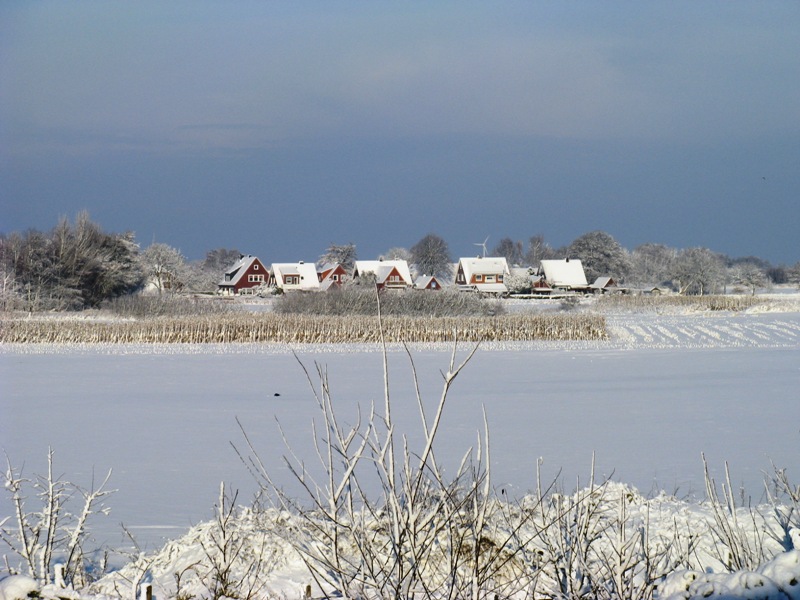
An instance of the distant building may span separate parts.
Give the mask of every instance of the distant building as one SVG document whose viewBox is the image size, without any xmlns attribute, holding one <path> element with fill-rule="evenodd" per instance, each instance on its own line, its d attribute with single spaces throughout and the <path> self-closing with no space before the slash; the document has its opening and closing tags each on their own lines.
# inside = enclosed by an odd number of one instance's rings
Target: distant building
<svg viewBox="0 0 800 600">
<path fill-rule="evenodd" d="M 412 287 L 413 282 L 407 260 L 388 260 L 356 261 L 353 273 L 353 280 L 357 279 L 368 273 L 374 274 L 378 289 L 407 289 Z"/>
<path fill-rule="evenodd" d="M 269 282 L 270 276 L 269 272 L 257 257 L 250 255 L 241 255 L 238 261 L 225 272 L 223 278 L 218 284 L 218 293 L 225 295 L 253 294 L 256 288 L 260 286 L 265 285 Z"/>
<path fill-rule="evenodd" d="M 319 291 L 320 287 L 316 266 L 312 263 L 307 263 L 302 261 L 295 263 L 274 263 L 271 265 L 272 273 L 270 284 L 286 292 L 293 291 Z"/>
<path fill-rule="evenodd" d="M 547 285 L 553 289 L 581 291 L 586 291 L 589 286 L 580 260 L 567 258 L 558 260 L 542 260 L 539 272 L 544 278 Z"/>
<path fill-rule="evenodd" d="M 436 277 L 431 275 L 422 275 L 415 280 L 414 285 L 414 289 L 421 290 L 442 290 L 442 285 Z"/>
<path fill-rule="evenodd" d="M 506 257 L 477 257 L 475 258 L 460 258 L 456 268 L 455 283 L 462 289 L 472 289 L 479 292 L 503 295 L 508 294 L 508 289 L 504 283 L 504 277 L 510 273 Z"/>
<path fill-rule="evenodd" d="M 348 276 L 346 271 L 340 263 L 329 263 L 317 268 L 317 273 L 320 289 L 324 291 L 333 288 L 340 286 L 348 280 Z"/>
</svg>

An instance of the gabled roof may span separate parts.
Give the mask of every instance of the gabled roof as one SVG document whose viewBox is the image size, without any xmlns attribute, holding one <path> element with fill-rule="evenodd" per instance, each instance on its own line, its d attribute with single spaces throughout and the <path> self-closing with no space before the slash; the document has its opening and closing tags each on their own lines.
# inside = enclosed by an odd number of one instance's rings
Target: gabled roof
<svg viewBox="0 0 800 600">
<path fill-rule="evenodd" d="M 414 283 L 414 287 L 420 289 L 424 289 L 428 287 L 432 283 L 430 282 L 436 281 L 437 287 L 442 288 L 441 283 L 435 276 L 429 275 L 422 275 L 416 279 Z"/>
<path fill-rule="evenodd" d="M 281 288 L 288 287 L 301 290 L 319 290 L 319 282 L 316 268 L 313 263 L 306 263 L 301 261 L 296 263 L 272 263 L 272 272 L 276 285 Z M 285 282 L 286 276 L 295 275 L 300 277 L 299 284 L 291 284 L 288 286 Z"/>
<path fill-rule="evenodd" d="M 379 284 L 384 282 L 391 272 L 393 268 L 397 269 L 398 274 L 402 277 L 406 285 L 412 285 L 412 279 L 407 261 L 398 259 L 395 260 L 356 261 L 354 270 L 354 274 L 361 275 L 368 272 L 374 273 Z"/>
<path fill-rule="evenodd" d="M 614 287 L 617 285 L 612 278 L 607 276 L 602 277 L 598 277 L 589 287 L 596 289 L 601 289 L 609 287 Z"/>
<path fill-rule="evenodd" d="M 576 288 L 584 288 L 588 286 L 584 271 L 580 260 L 576 259 L 559 259 L 557 260 L 541 260 L 541 266 L 548 284 L 553 287 Z"/>
<path fill-rule="evenodd" d="M 463 270 L 466 280 L 469 281 L 472 275 L 481 274 L 481 275 L 490 274 L 501 274 L 505 275 L 510 273 L 506 258 L 504 257 L 469 257 L 469 258 L 459 258 L 459 264 Z"/>
<path fill-rule="evenodd" d="M 336 271 L 340 271 L 342 273 L 342 277 L 345 277 L 346 272 L 343 266 L 337 262 L 332 262 L 316 267 L 319 283 L 319 288 L 324 291 L 327 290 L 333 286 L 342 283 L 342 278 L 335 282 L 332 276 Z"/>
<path fill-rule="evenodd" d="M 223 278 L 218 285 L 221 286 L 235 286 L 250 268 L 254 262 L 258 261 L 259 262 L 257 257 L 250 255 L 242 255 L 239 260 L 224 273 Z"/>
</svg>

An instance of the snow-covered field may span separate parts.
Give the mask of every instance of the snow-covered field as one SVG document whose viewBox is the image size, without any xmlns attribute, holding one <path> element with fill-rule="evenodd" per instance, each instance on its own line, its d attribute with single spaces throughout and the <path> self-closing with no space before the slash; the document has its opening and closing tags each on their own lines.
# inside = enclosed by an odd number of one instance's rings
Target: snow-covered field
<svg viewBox="0 0 800 600">
<path fill-rule="evenodd" d="M 559 476 L 568 490 L 586 483 L 594 452 L 597 472 L 648 493 L 661 489 L 682 498 L 704 496 L 701 452 L 717 477 L 728 460 L 734 482 L 756 501 L 762 498 L 764 471 L 771 471 L 771 460 L 797 481 L 800 449 L 800 312 L 610 315 L 611 342 L 501 344 L 482 347 L 452 388 L 437 456 L 452 470 L 467 448 L 476 443 L 485 407 L 491 434 L 493 484 L 519 498 L 534 487 L 536 462 L 541 456 L 545 480 Z M 310 422 L 316 416 L 313 395 L 292 349 L 305 365 L 326 364 L 338 413 L 355 419 L 356 407 L 382 401 L 381 355 L 376 347 L 284 347 L 265 345 L 207 346 L 5 346 L 0 349 L 0 444 L 15 466 L 24 464 L 26 474 L 43 473 L 48 445 L 56 450 L 56 469 L 83 486 L 113 468 L 111 483 L 119 491 L 108 500 L 113 514 L 90 524 L 97 539 L 116 547 L 123 543 L 120 521 L 149 549 L 211 517 L 220 480 L 239 490 L 243 502 L 256 488 L 229 443 L 242 441 L 235 419 L 241 420 L 271 471 L 291 489 L 292 481 L 280 458 L 284 451 L 276 419 L 297 451 L 311 461 Z M 390 378 L 398 425 L 414 448 L 421 441 L 408 359 L 400 348 L 389 350 Z M 412 347 L 423 396 L 431 405 L 439 399 L 441 371 L 447 369 L 450 347 Z M 11 512 L 8 502 L 0 505 L 0 517 Z"/>
</svg>

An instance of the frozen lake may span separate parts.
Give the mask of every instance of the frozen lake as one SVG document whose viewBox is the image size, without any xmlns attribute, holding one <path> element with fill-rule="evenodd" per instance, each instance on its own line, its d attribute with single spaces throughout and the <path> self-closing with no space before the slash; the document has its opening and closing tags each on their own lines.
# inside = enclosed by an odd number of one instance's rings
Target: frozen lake
<svg viewBox="0 0 800 600">
<path fill-rule="evenodd" d="M 634 485 L 645 493 L 656 488 L 683 495 L 703 494 L 701 452 L 718 475 L 728 460 L 735 485 L 742 484 L 757 501 L 770 460 L 786 468 L 797 483 L 800 451 L 800 314 L 718 318 L 672 317 L 656 322 L 645 316 L 614 321 L 615 339 L 611 343 L 507 346 L 481 349 L 452 388 L 437 456 L 452 467 L 475 441 L 482 426 L 481 406 L 485 406 L 490 426 L 494 485 L 519 494 L 535 486 L 536 459 L 542 457 L 545 480 L 552 479 L 559 470 L 568 490 L 588 478 L 592 452 L 596 453 L 597 472 Z M 200 347 L 5 347 L 0 350 L 0 446 L 28 476 L 44 472 L 48 446 L 55 448 L 57 473 L 86 487 L 113 467 L 111 485 L 119 491 L 109 498 L 112 514 L 95 522 L 92 529 L 101 540 L 117 546 L 122 540 L 120 521 L 150 548 L 211 516 L 220 480 L 241 491 L 239 501 L 247 501 L 255 487 L 229 443 L 243 441 L 234 418 L 240 418 L 271 470 L 288 486 L 292 482 L 279 457 L 285 452 L 276 423 L 277 419 L 302 455 L 311 460 L 310 421 L 316 416 L 314 399 L 297 360 L 284 349 L 266 346 Z M 382 357 L 375 349 L 348 348 L 343 352 L 315 346 L 300 350 L 300 359 L 313 370 L 314 361 L 327 365 L 334 400 L 343 417 L 355 418 L 357 404 L 382 403 Z M 399 426 L 418 447 L 419 420 L 406 354 L 393 348 L 389 355 L 394 414 Z M 449 349 L 423 348 L 412 351 L 427 405 L 435 404 L 441 391 L 439 371 L 447 368 Z M 4 497 L 0 516 L 10 512 Z"/>
</svg>

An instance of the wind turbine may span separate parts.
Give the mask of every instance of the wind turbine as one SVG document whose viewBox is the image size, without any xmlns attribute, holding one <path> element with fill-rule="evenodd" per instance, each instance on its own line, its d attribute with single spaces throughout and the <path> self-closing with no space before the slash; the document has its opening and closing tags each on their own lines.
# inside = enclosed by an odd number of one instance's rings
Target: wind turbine
<svg viewBox="0 0 800 600">
<path fill-rule="evenodd" d="M 482 247 L 483 255 L 484 259 L 486 256 L 487 251 L 486 248 L 486 244 L 489 238 L 489 236 L 488 235 L 482 243 L 474 243 L 473 245 L 479 246 Z"/>
</svg>

